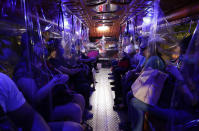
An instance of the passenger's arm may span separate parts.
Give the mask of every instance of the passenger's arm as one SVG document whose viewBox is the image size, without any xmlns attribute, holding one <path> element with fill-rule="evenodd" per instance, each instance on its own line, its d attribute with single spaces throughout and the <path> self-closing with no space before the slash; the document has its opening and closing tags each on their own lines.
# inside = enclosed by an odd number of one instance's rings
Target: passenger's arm
<svg viewBox="0 0 199 131">
<path fill-rule="evenodd" d="M 33 102 L 38 102 L 45 98 L 49 93 L 54 86 L 58 84 L 63 84 L 70 78 L 66 75 L 62 75 L 59 77 L 55 77 L 44 86 L 39 89 L 36 84 L 34 79 L 30 78 L 22 78 L 18 80 L 18 84 L 20 87 L 22 91 L 28 99 L 32 101 Z"/>
<path fill-rule="evenodd" d="M 78 69 L 70 69 L 66 67 L 62 66 L 61 66 L 57 69 L 64 73 L 69 75 L 73 75 L 72 76 L 80 72 L 80 69 L 76 68 Z"/>
<path fill-rule="evenodd" d="M 31 78 L 27 78 L 23 77 L 24 78 L 20 78 L 17 82 L 19 87 L 25 96 L 29 100 L 34 103 L 34 102 L 38 102 L 47 96 L 49 92 L 54 86 L 54 84 L 52 80 L 44 86 L 43 87 L 39 89 L 39 87 L 37 87 L 35 80 Z"/>
<path fill-rule="evenodd" d="M 55 85 L 61 84 L 65 84 L 68 80 L 69 79 L 68 75 L 65 75 L 61 74 L 63 75 L 52 77 L 54 78 L 50 81 L 44 86 L 37 91 L 35 98 L 36 101 L 38 102 L 44 98 L 45 98 Z"/>
<path fill-rule="evenodd" d="M 28 103 L 24 103 L 21 107 L 14 111 L 8 113 L 9 118 L 19 127 L 21 127 L 25 130 L 34 131 L 50 131 L 50 128 L 49 127 L 42 117 L 35 111 L 34 110 Z"/>
<path fill-rule="evenodd" d="M 34 130 L 41 131 L 49 131 L 50 129 L 40 115 L 32 109 L 32 107 L 27 104 L 25 99 L 23 95 L 18 89 L 15 83 L 7 76 L 3 74 L 0 74 L 0 104 L 3 109 L 14 123 L 17 127 L 21 127 L 25 129 L 27 131 L 36 131 Z"/>
<path fill-rule="evenodd" d="M 88 63 L 91 62 L 95 62 L 96 60 L 96 58 L 90 58 L 86 59 L 80 59 L 80 62 Z"/>
</svg>

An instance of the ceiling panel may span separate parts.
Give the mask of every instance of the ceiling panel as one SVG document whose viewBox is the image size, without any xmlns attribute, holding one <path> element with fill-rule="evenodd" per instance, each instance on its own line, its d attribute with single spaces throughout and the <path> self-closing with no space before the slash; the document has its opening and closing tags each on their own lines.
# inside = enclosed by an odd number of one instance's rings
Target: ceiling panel
<svg viewBox="0 0 199 131">
<path fill-rule="evenodd" d="M 109 36 L 114 36 L 119 37 L 120 25 L 130 18 L 137 16 L 140 16 L 136 18 L 141 21 L 142 17 L 146 15 L 146 8 L 153 5 L 149 3 L 155 0 L 43 0 L 39 3 L 41 8 L 43 8 L 45 13 L 47 17 L 52 18 L 58 13 L 59 9 L 59 2 L 62 2 L 71 12 L 71 13 L 75 15 L 80 19 L 85 22 L 85 23 L 90 29 L 90 36 L 92 37 Z M 171 13 L 177 9 L 193 3 L 198 2 L 198 0 L 160 0 L 160 5 L 166 15 L 170 13 Z M 100 32 L 97 30 L 97 26 L 99 26 L 104 25 L 110 26 L 110 30 L 106 32 Z"/>
</svg>

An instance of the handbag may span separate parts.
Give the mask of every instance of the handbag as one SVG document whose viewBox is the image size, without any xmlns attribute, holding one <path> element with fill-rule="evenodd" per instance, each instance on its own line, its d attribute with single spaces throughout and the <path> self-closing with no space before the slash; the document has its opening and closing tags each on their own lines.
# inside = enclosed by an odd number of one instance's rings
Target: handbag
<svg viewBox="0 0 199 131">
<path fill-rule="evenodd" d="M 134 96 L 135 97 L 145 103 L 151 105 L 156 105 L 160 97 L 162 90 L 164 86 L 164 84 L 168 76 L 167 74 L 158 70 L 149 68 L 147 69 L 141 73 L 141 74 L 132 85 L 131 88 L 132 91 Z"/>
</svg>

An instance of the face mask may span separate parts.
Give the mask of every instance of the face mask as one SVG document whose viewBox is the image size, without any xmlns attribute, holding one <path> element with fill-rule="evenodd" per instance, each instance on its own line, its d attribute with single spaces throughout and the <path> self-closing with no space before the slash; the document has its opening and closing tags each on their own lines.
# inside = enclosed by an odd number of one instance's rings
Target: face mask
<svg viewBox="0 0 199 131">
<path fill-rule="evenodd" d="M 135 44 L 134 46 L 135 50 L 138 50 L 139 48 L 139 46 Z"/>
<path fill-rule="evenodd" d="M 128 51 L 127 47 L 125 47 L 124 52 L 127 53 Z"/>
<path fill-rule="evenodd" d="M 83 47 L 82 52 L 83 53 L 87 52 L 86 51 Z"/>
</svg>

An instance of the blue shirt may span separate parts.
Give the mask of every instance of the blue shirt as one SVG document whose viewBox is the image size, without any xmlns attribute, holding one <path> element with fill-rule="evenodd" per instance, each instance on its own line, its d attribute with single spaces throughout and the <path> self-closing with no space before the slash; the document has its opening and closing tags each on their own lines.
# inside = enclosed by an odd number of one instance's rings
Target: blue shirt
<svg viewBox="0 0 199 131">
<path fill-rule="evenodd" d="M 153 69 L 157 69 L 161 71 L 164 71 L 165 69 L 165 65 L 163 61 L 160 57 L 156 56 L 151 56 L 147 61 L 144 67 L 145 68 L 151 67 Z"/>
</svg>

